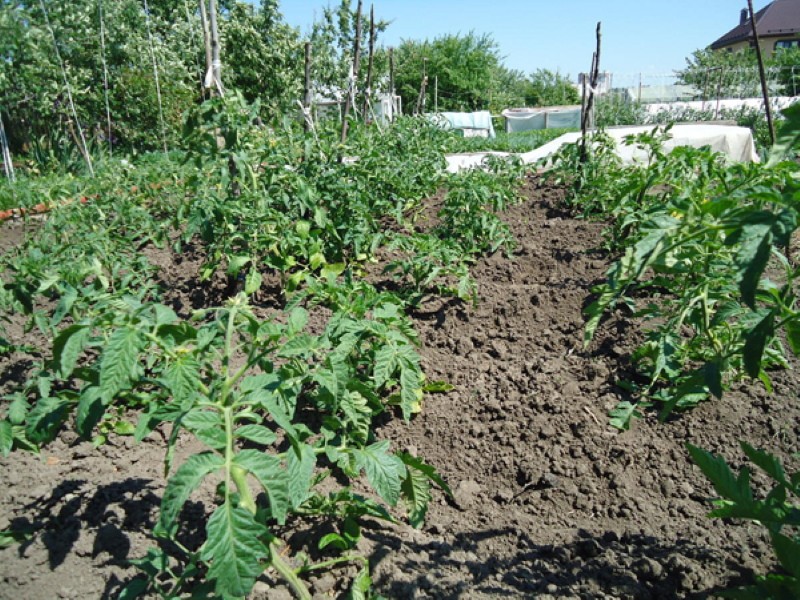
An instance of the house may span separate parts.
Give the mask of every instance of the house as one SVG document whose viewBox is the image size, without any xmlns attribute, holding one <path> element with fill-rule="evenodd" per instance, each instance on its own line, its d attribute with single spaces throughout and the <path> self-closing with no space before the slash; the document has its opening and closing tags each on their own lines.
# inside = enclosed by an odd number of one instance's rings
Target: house
<svg viewBox="0 0 800 600">
<path fill-rule="evenodd" d="M 800 0 L 775 0 L 755 14 L 756 26 L 762 52 L 766 57 L 771 56 L 777 49 L 795 47 L 800 46 Z M 738 51 L 743 49 L 752 47 L 752 30 L 748 9 L 741 9 L 739 24 L 710 45 L 711 49 L 716 50 Z"/>
</svg>

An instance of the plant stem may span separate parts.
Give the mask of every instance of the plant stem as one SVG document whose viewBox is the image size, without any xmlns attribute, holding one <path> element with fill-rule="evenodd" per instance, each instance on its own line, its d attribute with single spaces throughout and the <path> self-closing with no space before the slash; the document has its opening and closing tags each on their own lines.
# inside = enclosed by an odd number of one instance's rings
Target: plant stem
<svg viewBox="0 0 800 600">
<path fill-rule="evenodd" d="M 280 553 L 280 548 L 277 542 L 274 541 L 270 543 L 270 558 L 272 565 L 278 572 L 289 584 L 295 592 L 300 600 L 311 600 L 312 597 L 306 586 L 298 576 L 296 571 L 284 560 Z"/>
</svg>

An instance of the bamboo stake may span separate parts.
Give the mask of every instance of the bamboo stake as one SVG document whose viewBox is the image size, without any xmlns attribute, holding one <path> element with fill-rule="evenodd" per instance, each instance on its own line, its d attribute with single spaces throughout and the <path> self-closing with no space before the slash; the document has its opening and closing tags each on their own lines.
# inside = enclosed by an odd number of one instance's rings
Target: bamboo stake
<svg viewBox="0 0 800 600">
<path fill-rule="evenodd" d="M 414 113 L 416 115 L 420 115 L 424 110 L 425 99 L 427 83 L 428 83 L 427 70 L 427 58 L 423 58 L 423 65 L 422 78 L 418 97 Z"/>
<path fill-rule="evenodd" d="M 357 84 L 360 65 L 361 20 L 363 0 L 358 0 L 356 19 L 356 31 L 354 43 L 354 53 L 352 67 L 352 75 L 349 84 L 342 124 L 341 139 L 341 143 L 346 142 L 349 125 L 348 120 L 350 111 L 355 103 L 355 93 Z"/>
<path fill-rule="evenodd" d="M 374 56 L 375 32 L 374 5 L 371 5 L 370 16 L 369 54 L 368 55 L 368 68 L 367 72 L 365 96 L 362 113 L 366 121 L 367 115 L 371 105 L 371 89 L 373 72 Z"/>
<path fill-rule="evenodd" d="M 765 107 L 766 115 L 770 136 L 771 144 L 775 144 L 775 134 L 770 105 L 769 95 L 764 67 L 763 59 L 759 42 L 752 0 L 747 0 L 753 37 L 756 53 L 759 71 L 760 80 Z"/>
<path fill-rule="evenodd" d="M 80 136 L 80 143 L 77 144 L 84 158 L 91 176 L 94 177 L 95 173 L 84 134 L 77 114 L 69 82 L 67 76 L 66 69 L 59 50 L 57 40 L 49 19 L 49 15 L 43 0 L 39 0 L 39 4 L 45 19 L 46 26 L 51 36 L 53 43 L 56 56 L 59 62 L 72 114 Z"/>
<path fill-rule="evenodd" d="M 113 157 L 112 129 L 109 96 L 108 70 L 106 58 L 105 31 L 104 19 L 102 7 L 102 0 L 98 0 L 98 12 L 100 28 L 101 56 L 103 71 L 104 96 L 107 122 L 107 136 L 109 155 Z"/>
<path fill-rule="evenodd" d="M 213 72 L 212 67 L 212 57 L 211 40 L 208 19 L 206 0 L 199 0 L 201 26 L 203 31 L 204 48 L 205 56 L 205 71 L 201 83 L 203 90 L 210 89 L 212 85 Z"/>
<path fill-rule="evenodd" d="M 305 49 L 304 72 L 305 73 L 304 82 L 304 99 L 303 103 L 304 121 L 304 130 L 307 132 L 311 130 L 312 124 L 312 99 L 311 78 L 312 42 L 305 42 Z"/>
<path fill-rule="evenodd" d="M 163 149 L 166 154 L 168 150 L 166 136 L 166 127 L 164 117 L 163 106 L 158 69 L 150 23 L 150 12 L 147 0 L 144 0 L 145 21 L 147 32 L 152 63 L 156 90 L 162 138 Z"/>
<path fill-rule="evenodd" d="M 6 176 L 11 182 L 15 182 L 15 175 L 13 163 L 7 138 L 5 131 L 2 114 L 0 110 L 0 145 L 2 148 L 2 156 L 4 165 L 4 169 Z"/>
<path fill-rule="evenodd" d="M 582 127 L 581 162 L 585 162 L 587 157 L 586 148 L 586 133 L 594 103 L 595 91 L 599 77 L 599 70 L 601 51 L 601 22 L 598 22 L 596 28 L 596 49 L 593 55 L 590 84 L 588 96 L 586 102 L 584 114 L 582 116 Z"/>
<path fill-rule="evenodd" d="M 224 96 L 224 89 L 221 76 L 222 68 L 220 53 L 220 41 L 218 29 L 216 0 L 209 0 L 209 12 L 210 40 L 212 53 L 211 70 L 214 83 L 220 96 Z"/>
</svg>

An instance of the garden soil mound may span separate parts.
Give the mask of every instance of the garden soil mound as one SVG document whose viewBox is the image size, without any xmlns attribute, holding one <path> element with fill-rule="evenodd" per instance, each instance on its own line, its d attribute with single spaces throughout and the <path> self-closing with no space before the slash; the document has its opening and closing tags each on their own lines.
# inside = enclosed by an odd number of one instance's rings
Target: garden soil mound
<svg viewBox="0 0 800 600">
<path fill-rule="evenodd" d="M 707 519 L 713 489 L 687 457 L 687 441 L 725 456 L 737 468 L 744 464 L 739 439 L 776 453 L 796 469 L 800 423 L 796 371 L 774 373 L 774 394 L 751 382 L 735 383 L 721 401 L 709 402 L 664 424 L 648 413 L 624 433 L 609 427 L 607 413 L 625 394 L 615 383 L 630 376 L 630 354 L 642 332 L 628 314 L 616 313 L 605 320 L 591 348 L 583 350 L 583 310 L 608 267 L 608 257 L 600 251 L 602 225 L 572 218 L 558 209 L 560 192 L 533 180 L 523 189 L 527 201 L 504 214 L 519 244 L 510 257 L 497 253 L 473 266 L 480 298 L 475 306 L 447 298 L 428 298 L 413 315 L 421 337 L 423 364 L 429 379 L 450 381 L 455 390 L 427 396 L 422 412 L 407 424 L 398 419 L 379 426 L 377 435 L 435 465 L 454 492 L 452 498 L 435 490 L 426 525 L 417 531 L 405 524 L 366 523 L 359 549 L 369 558 L 376 591 L 388 598 L 706 598 L 721 588 L 752 580 L 753 574 L 776 568 L 766 536 L 758 525 Z M 115 598 L 136 572 L 127 562 L 145 554 L 163 488 L 163 441 L 158 431 L 138 446 L 129 438 L 117 438 L 97 449 L 66 431 L 38 457 L 19 452 L 0 461 L 0 528 L 26 533 L 24 542 L 0 550 L 0 598 L 53 599 Z M 187 310 L 217 296 L 219 291 L 202 289 L 196 278 L 197 258 L 152 251 L 154 263 L 161 265 L 169 302 Z M 203 516 L 209 513 L 211 494 L 207 489 L 188 503 L 183 518 L 191 525 L 184 537 L 188 545 L 202 544 Z M 315 598 L 336 598 L 343 594 L 354 566 L 309 578 Z M 0 359 L 0 391 L 29 370 L 29 360 L 20 354 Z M 256 585 L 252 598 L 289 598 L 289 591 L 266 575 Z M 309 544 L 311 523 L 295 522 L 281 535 L 295 546 Z M 0 229 L 4 248 L 20 235 L 20 225 L 11 223 Z M 181 442 L 178 459 L 198 448 L 187 438 Z M 265 313 L 277 299 L 262 298 Z M 755 473 L 754 484 L 766 487 L 765 478 Z"/>
</svg>

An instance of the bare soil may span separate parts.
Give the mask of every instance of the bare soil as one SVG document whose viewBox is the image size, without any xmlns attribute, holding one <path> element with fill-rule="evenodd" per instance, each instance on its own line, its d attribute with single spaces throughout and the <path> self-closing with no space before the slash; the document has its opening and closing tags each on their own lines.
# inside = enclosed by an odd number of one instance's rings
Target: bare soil
<svg viewBox="0 0 800 600">
<path fill-rule="evenodd" d="M 774 394 L 751 382 L 735 383 L 724 397 L 661 424 L 649 413 L 625 433 L 610 428 L 606 414 L 625 395 L 615 382 L 630 376 L 629 357 L 640 331 L 627 315 L 614 314 L 603 324 L 592 347 L 582 349 L 583 310 L 610 260 L 599 249 L 602 225 L 572 218 L 558 209 L 559 192 L 531 180 L 525 188 L 526 201 L 504 214 L 519 244 L 511 257 L 496 254 L 480 261 L 473 269 L 481 298 L 475 307 L 452 299 L 430 298 L 413 314 L 422 342 L 423 364 L 429 379 L 452 382 L 454 391 L 428 396 L 422 413 L 407 424 L 398 419 L 381 426 L 377 435 L 435 465 L 454 491 L 453 499 L 436 490 L 424 528 L 367 522 L 359 549 L 369 558 L 376 590 L 388 598 L 707 598 L 722 588 L 752 580 L 754 573 L 776 568 L 764 532 L 756 525 L 707 519 L 713 489 L 687 457 L 686 441 L 726 456 L 736 467 L 744 464 L 738 440 L 773 451 L 797 468 L 790 454 L 800 452 L 800 418 L 796 371 L 774 373 Z M 0 529 L 30 532 L 27 540 L 0 551 L 0 598 L 52 599 L 114 598 L 136 572 L 127 562 L 145 554 L 163 488 L 163 444 L 157 432 L 138 446 L 124 436 L 96 449 L 66 430 L 40 457 L 18 452 L 0 461 Z M 218 300 L 221 284 L 205 288 L 196 280 L 197 257 L 153 252 L 152 261 L 161 267 L 167 300 L 181 311 Z M 338 598 L 353 567 L 310 578 L 316 598 Z M 201 494 L 190 502 L 183 517 L 196 528 L 186 533 L 186 544 L 200 545 L 209 496 Z M 0 357 L 0 392 L 10 379 L 24 377 L 30 356 Z M 288 591 L 264 574 L 252 598 L 288 598 Z M 301 546 L 309 541 L 310 522 L 292 522 L 283 537 Z M 0 227 L 0 247 L 9 248 L 21 233 L 18 224 Z M 180 443 L 181 454 L 197 449 L 188 438 Z M 277 303 L 275 297 L 262 298 L 265 311 Z"/>
</svg>

